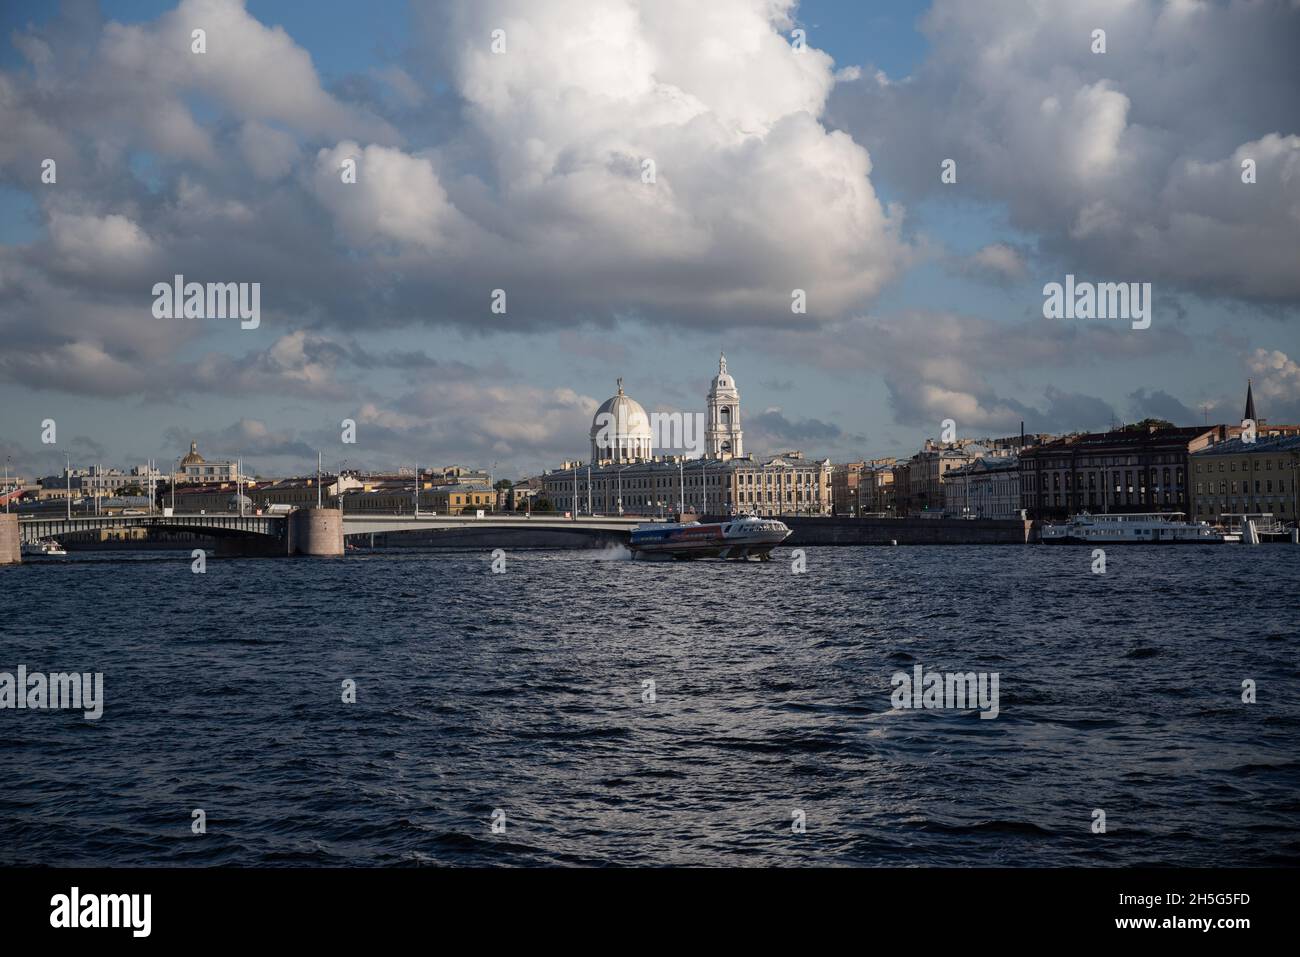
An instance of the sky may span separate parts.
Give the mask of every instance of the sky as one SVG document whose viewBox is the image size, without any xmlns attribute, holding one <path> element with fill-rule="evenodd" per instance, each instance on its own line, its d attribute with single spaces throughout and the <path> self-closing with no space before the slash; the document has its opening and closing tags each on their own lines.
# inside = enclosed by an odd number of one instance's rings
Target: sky
<svg viewBox="0 0 1300 957">
<path fill-rule="evenodd" d="M 746 451 L 849 459 L 911 454 L 949 418 L 964 438 L 1096 429 L 1153 416 L 1184 425 L 1239 421 L 1248 377 L 1261 418 L 1300 423 L 1300 5 L 1299 0 L 878 0 L 444 0 L 426 3 L 259 0 L 79 0 L 61 3 L 8 1 L 0 15 L 0 454 L 14 471 L 37 477 L 73 464 L 168 464 L 194 441 L 209 459 L 242 457 L 252 472 L 295 475 L 326 464 L 376 468 L 464 464 L 519 478 L 586 455 L 592 415 L 619 379 L 649 411 L 701 411 L 722 350 L 739 387 Z M 1071 276 L 1080 282 L 1151 284 L 1150 328 L 1119 318 L 1046 318 L 1043 288 Z M 157 316 L 154 287 L 180 274 L 190 283 L 259 283 L 260 321 Z M 343 443 L 342 420 L 356 421 L 355 443 Z"/>
</svg>

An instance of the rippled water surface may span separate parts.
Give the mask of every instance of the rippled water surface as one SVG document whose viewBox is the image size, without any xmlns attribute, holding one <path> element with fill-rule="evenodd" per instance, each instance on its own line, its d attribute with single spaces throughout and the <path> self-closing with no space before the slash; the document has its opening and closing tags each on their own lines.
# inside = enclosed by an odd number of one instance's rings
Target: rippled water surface
<svg viewBox="0 0 1300 957">
<path fill-rule="evenodd" d="M 84 865 L 485 865 L 1255 865 L 1300 863 L 1300 624 L 1300 547 L 1113 548 L 1105 575 L 1092 575 L 1089 550 L 1065 547 L 807 548 L 807 574 L 792 574 L 788 548 L 768 564 L 634 563 L 607 552 L 510 552 L 506 574 L 492 574 L 487 553 L 386 552 L 329 559 L 210 560 L 206 575 L 191 574 L 189 554 L 103 555 L 62 563 L 0 569 L 0 671 L 103 671 L 106 713 L 95 723 L 74 712 L 0 710 L 0 863 Z M 891 674 L 924 668 L 999 673 L 1000 716 L 982 721 L 974 711 L 890 711 Z M 207 835 L 191 835 L 192 809 L 207 812 Z M 341 703 L 342 680 L 356 680 L 357 703 Z M 1256 681 L 1258 703 L 1242 704 L 1242 680 Z M 1105 810 L 1107 833 L 1092 834 L 1093 809 Z M 493 809 L 505 811 L 506 833 L 491 832 Z M 794 809 L 805 813 L 807 833 L 791 833 Z"/>
</svg>

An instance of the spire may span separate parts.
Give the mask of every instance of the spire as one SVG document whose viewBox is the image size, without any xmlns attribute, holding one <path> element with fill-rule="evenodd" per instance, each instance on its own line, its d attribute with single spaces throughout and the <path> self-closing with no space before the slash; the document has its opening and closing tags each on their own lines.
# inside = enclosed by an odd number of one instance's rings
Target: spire
<svg viewBox="0 0 1300 957">
<path fill-rule="evenodd" d="M 1248 385 L 1244 415 L 1243 418 L 1254 421 L 1256 417 L 1251 384 L 1251 380 L 1248 377 Z"/>
</svg>

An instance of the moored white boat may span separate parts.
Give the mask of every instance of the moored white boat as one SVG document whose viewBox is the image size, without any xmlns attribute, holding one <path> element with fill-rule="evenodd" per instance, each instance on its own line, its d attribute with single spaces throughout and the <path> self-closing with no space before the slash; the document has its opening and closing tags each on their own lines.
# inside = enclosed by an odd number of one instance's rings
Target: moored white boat
<svg viewBox="0 0 1300 957">
<path fill-rule="evenodd" d="M 1042 528 L 1040 538 L 1044 544 L 1210 544 L 1240 541 L 1240 536 L 1223 530 L 1204 522 L 1186 522 L 1184 512 L 1155 513 L 1129 513 L 1094 515 L 1085 512 L 1074 516 L 1066 523 L 1049 523 Z"/>
<path fill-rule="evenodd" d="M 752 558 L 768 561 L 772 549 L 790 535 L 791 531 L 783 522 L 773 519 L 745 516 L 721 522 L 653 523 L 637 526 L 631 533 L 630 548 L 636 558 L 659 557 L 681 559 L 716 557 L 741 560 Z"/>
<path fill-rule="evenodd" d="M 35 542 L 23 542 L 20 550 L 23 558 L 49 558 L 66 557 L 67 553 L 55 539 L 43 539 Z"/>
</svg>

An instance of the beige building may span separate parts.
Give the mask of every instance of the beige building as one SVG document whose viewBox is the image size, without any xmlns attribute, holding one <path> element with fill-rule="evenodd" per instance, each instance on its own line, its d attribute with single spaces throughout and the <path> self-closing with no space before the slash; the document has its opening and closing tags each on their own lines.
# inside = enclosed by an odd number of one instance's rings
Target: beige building
<svg viewBox="0 0 1300 957">
<path fill-rule="evenodd" d="M 806 459 L 801 451 L 792 451 L 774 457 L 759 464 L 744 460 L 731 460 L 732 494 L 737 512 L 770 516 L 793 515 L 832 515 L 832 468 L 830 460 Z"/>
<path fill-rule="evenodd" d="M 943 444 L 927 439 L 921 450 L 900 467 L 895 467 L 895 501 L 896 513 L 901 516 L 916 515 L 942 515 L 944 510 L 944 476 L 951 470 L 967 464 L 984 449 L 968 444 Z"/>
<path fill-rule="evenodd" d="M 1297 484 L 1300 472 L 1300 436 L 1261 437 L 1251 444 L 1238 437 L 1204 448 L 1191 454 L 1192 518 L 1216 523 L 1223 514 L 1270 513 L 1285 523 L 1294 522 L 1300 513 Z"/>
<path fill-rule="evenodd" d="M 706 399 L 705 455 L 692 459 L 676 455 L 653 455 L 653 433 L 643 407 L 624 392 L 620 379 L 618 392 L 598 408 L 590 432 L 592 463 L 569 462 L 541 477 L 541 494 L 557 511 L 581 514 L 666 515 L 680 510 L 712 515 L 756 514 L 763 515 L 829 515 L 832 509 L 831 461 L 808 459 L 798 450 L 759 460 L 743 453 L 743 433 L 740 427 L 739 391 L 723 357 Z"/>
<path fill-rule="evenodd" d="M 265 509 L 271 505 L 289 505 L 297 507 L 316 507 L 319 501 L 324 507 L 333 508 L 338 506 L 337 496 L 340 483 L 345 490 L 360 487 L 360 482 L 346 475 L 341 478 L 327 475 L 323 476 L 319 494 L 315 477 L 297 478 L 258 482 L 244 479 L 245 510 L 250 513 Z M 217 484 L 209 483 L 195 487 L 178 488 L 174 497 L 176 510 L 181 513 L 234 511 L 239 509 L 238 486 L 235 480 Z M 164 496 L 163 505 L 171 505 L 171 496 Z"/>
<path fill-rule="evenodd" d="M 860 477 L 858 488 L 858 515 L 892 516 L 896 514 L 895 491 L 895 476 L 898 463 L 894 457 L 871 460 Z"/>
<path fill-rule="evenodd" d="M 839 464 L 832 467 L 831 485 L 832 489 L 832 513 L 837 516 L 855 516 L 859 510 L 860 489 L 864 473 L 868 468 L 865 459 L 859 461 Z"/>
<path fill-rule="evenodd" d="M 176 473 L 178 484 L 218 484 L 228 482 L 236 482 L 238 478 L 238 463 L 232 461 L 220 462 L 207 462 L 198 451 L 196 442 L 192 441 L 190 450 L 179 462 Z"/>
</svg>

